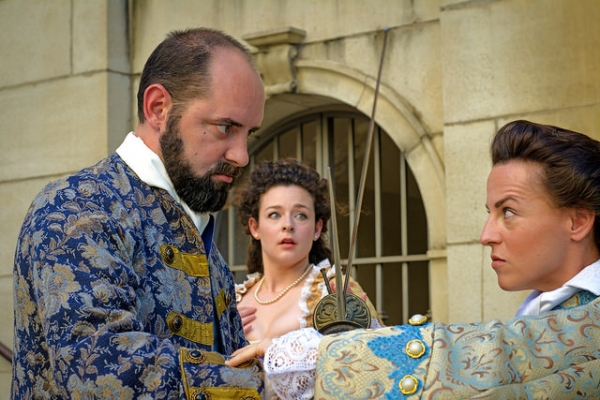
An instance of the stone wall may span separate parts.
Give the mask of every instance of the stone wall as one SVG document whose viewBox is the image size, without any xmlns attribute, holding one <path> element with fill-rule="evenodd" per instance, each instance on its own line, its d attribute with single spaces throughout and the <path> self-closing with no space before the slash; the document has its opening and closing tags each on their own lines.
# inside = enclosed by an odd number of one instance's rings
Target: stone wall
<svg viewBox="0 0 600 400">
<path fill-rule="evenodd" d="M 116 133 L 121 137 L 131 127 L 129 42 L 126 1 L 44 0 L 0 0 L 0 52 L 2 60 L 0 67 L 0 201 L 3 206 L 0 210 L 0 318 L 0 341 L 12 347 L 13 296 L 12 291 L 13 258 L 19 229 L 28 207 L 36 193 L 50 180 L 78 170 L 106 156 L 115 139 L 111 136 Z M 11 376 L 10 363 L 0 358 L 0 398 L 8 398 Z"/>
</svg>

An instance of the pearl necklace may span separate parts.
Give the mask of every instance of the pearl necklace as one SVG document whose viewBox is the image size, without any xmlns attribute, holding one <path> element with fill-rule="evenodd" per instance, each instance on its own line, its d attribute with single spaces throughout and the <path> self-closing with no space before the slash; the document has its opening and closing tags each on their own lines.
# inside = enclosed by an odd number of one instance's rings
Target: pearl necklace
<svg viewBox="0 0 600 400">
<path fill-rule="evenodd" d="M 258 294 L 259 291 L 262 287 L 265 278 L 264 274 L 259 282 L 254 292 L 254 297 L 257 302 L 262 305 L 266 305 L 274 303 L 287 293 L 291 289 L 304 279 L 304 278 L 312 268 L 310 264 L 298 279 L 297 279 L 281 291 L 277 296 L 270 300 L 264 301 L 259 299 Z"/>
</svg>

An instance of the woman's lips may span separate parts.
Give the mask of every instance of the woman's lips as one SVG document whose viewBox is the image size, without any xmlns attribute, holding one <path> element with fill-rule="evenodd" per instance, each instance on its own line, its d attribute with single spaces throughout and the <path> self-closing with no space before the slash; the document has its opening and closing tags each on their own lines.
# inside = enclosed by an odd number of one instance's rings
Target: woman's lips
<svg viewBox="0 0 600 400">
<path fill-rule="evenodd" d="M 294 240 L 287 238 L 280 241 L 280 245 L 281 245 L 284 247 L 292 247 L 296 244 Z"/>
<path fill-rule="evenodd" d="M 492 254 L 491 260 L 492 258 L 492 262 L 491 264 L 492 268 L 496 269 L 504 265 L 505 261 L 505 260 L 497 256 L 493 255 Z"/>
</svg>

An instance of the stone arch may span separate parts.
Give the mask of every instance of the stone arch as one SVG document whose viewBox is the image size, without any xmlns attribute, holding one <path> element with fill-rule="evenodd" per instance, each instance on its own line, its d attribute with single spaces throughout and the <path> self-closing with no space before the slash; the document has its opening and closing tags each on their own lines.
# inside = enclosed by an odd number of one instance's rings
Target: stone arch
<svg viewBox="0 0 600 400">
<path fill-rule="evenodd" d="M 429 249 L 443 250 L 446 246 L 445 228 L 445 179 L 443 163 L 426 131 L 420 123 L 409 104 L 394 90 L 382 81 L 380 85 L 375 118 L 377 124 L 387 132 L 405 156 L 419 186 L 427 215 L 429 238 Z M 374 78 L 342 64 L 330 61 L 297 60 L 294 65 L 296 72 L 296 89 L 294 94 L 289 93 L 270 97 L 267 101 L 264 129 L 268 131 L 269 125 L 284 118 L 289 114 L 313 107 L 338 104 L 345 104 L 371 117 L 376 83 Z M 303 106 L 297 106 L 301 103 L 307 104 Z M 302 100 L 296 99 L 302 95 Z"/>
</svg>

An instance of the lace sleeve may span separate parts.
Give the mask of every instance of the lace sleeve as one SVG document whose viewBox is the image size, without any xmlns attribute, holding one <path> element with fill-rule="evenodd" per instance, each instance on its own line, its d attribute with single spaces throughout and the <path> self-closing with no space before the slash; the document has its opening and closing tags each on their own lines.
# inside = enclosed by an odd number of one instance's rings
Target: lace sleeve
<svg viewBox="0 0 600 400">
<path fill-rule="evenodd" d="M 266 375 L 272 388 L 281 399 L 312 399 L 314 394 L 315 372 L 318 348 L 322 335 L 312 328 L 306 328 L 290 332 L 279 338 L 275 338 L 264 357 L 264 366 Z"/>
</svg>

